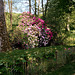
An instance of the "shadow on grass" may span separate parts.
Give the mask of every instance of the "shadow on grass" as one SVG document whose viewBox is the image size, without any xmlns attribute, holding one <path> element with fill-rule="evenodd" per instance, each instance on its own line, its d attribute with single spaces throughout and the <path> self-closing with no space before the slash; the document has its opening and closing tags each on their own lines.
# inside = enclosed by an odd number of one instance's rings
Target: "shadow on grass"
<svg viewBox="0 0 75 75">
<path fill-rule="evenodd" d="M 62 67 L 57 70 L 50 73 L 44 75 L 74 75 L 75 73 L 75 62 L 73 63 L 68 64 L 63 67 Z"/>
</svg>

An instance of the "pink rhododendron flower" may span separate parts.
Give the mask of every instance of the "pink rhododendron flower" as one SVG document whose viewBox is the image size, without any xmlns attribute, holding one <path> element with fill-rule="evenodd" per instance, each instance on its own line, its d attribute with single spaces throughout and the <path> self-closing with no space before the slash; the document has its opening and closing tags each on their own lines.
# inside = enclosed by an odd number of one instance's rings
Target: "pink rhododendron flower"
<svg viewBox="0 0 75 75">
<path fill-rule="evenodd" d="M 46 23 L 45 26 L 47 25 Z"/>
<path fill-rule="evenodd" d="M 43 24 L 42 27 L 43 28 L 44 28 Z"/>
<path fill-rule="evenodd" d="M 28 16 L 27 16 L 28 18 L 30 17 Z"/>
<path fill-rule="evenodd" d="M 71 48 L 68 48 L 69 51 Z"/>
<path fill-rule="evenodd" d="M 45 38 L 43 35 L 42 38 Z"/>
<path fill-rule="evenodd" d="M 34 20 L 36 17 L 33 17 Z"/>
<path fill-rule="evenodd" d="M 47 28 L 46 26 L 45 29 Z"/>
<path fill-rule="evenodd" d="M 20 20 L 23 21 L 24 21 L 24 19 Z"/>
<path fill-rule="evenodd" d="M 45 30 L 48 31 L 48 29 Z"/>
<path fill-rule="evenodd" d="M 25 16 L 22 17 L 25 18 Z"/>
<path fill-rule="evenodd" d="M 43 43 L 44 45 L 48 44 L 48 42 L 51 38 L 53 35 L 50 29 L 46 27 L 47 24 L 45 24 L 44 20 L 41 19 L 42 19 L 34 16 L 35 16 L 28 12 L 26 13 L 26 12 L 23 12 L 22 16 L 23 16 L 19 26 L 20 25 L 19 27 L 22 31 L 23 32 L 27 34 L 27 37 L 29 42 L 29 45 L 31 45 L 32 47 L 38 46 L 39 42 Z M 38 41 L 39 38 L 38 37 L 40 37 L 40 40 Z M 37 41 L 37 42 L 36 42 Z M 44 43 L 45 43 L 45 44 Z"/>
<path fill-rule="evenodd" d="M 39 18 L 38 20 L 39 20 L 44 23 L 44 21 L 43 20 Z"/>
<path fill-rule="evenodd" d="M 50 34 L 48 31 L 47 34 Z"/>
<path fill-rule="evenodd" d="M 32 25 L 37 23 L 35 22 L 33 22 Z"/>
<path fill-rule="evenodd" d="M 22 16 L 23 15 L 19 16 L 21 19 Z"/>
</svg>

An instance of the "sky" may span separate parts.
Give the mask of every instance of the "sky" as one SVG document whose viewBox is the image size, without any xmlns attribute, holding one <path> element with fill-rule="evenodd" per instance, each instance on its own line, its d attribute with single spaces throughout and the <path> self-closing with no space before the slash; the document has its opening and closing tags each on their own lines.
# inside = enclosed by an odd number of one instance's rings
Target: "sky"
<svg viewBox="0 0 75 75">
<path fill-rule="evenodd" d="M 13 8 L 12 6 L 13 10 L 12 11 L 16 13 L 20 13 L 29 11 L 29 0 L 12 0 L 13 2 Z M 31 3 L 32 7 L 31 12 L 34 13 L 34 6 L 35 0 L 31 0 Z M 10 12 L 9 11 L 8 7 L 9 9 L 8 4 L 8 0 L 4 0 L 7 2 L 6 6 L 5 10 L 6 8 L 6 12 Z M 44 0 L 43 4 L 44 2 L 44 6 L 46 4 L 46 0 Z M 41 9 L 41 0 L 40 1 L 40 11 Z M 38 6 L 38 0 L 36 0 L 37 4 Z"/>
</svg>

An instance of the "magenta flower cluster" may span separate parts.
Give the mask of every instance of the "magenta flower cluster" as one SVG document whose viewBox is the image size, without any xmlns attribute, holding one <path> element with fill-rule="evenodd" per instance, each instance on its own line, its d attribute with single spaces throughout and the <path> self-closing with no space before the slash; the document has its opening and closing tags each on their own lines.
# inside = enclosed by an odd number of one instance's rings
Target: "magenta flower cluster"
<svg viewBox="0 0 75 75">
<path fill-rule="evenodd" d="M 43 44 L 45 46 L 48 44 L 52 36 L 53 36 L 50 28 L 47 27 L 47 24 L 45 24 L 44 20 L 40 19 L 42 18 L 36 17 L 32 14 L 31 14 L 28 12 L 23 12 L 21 16 L 20 17 L 21 21 L 20 21 L 18 26 L 17 26 L 22 32 L 27 33 L 27 34 L 29 45 L 31 45 L 33 48 L 39 45 L 41 46 Z"/>
</svg>

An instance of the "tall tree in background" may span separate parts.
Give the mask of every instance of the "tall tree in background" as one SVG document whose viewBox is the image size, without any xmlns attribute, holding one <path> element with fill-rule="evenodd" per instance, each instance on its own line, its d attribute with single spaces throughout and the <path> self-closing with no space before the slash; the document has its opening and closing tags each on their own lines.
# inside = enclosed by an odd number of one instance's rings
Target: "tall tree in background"
<svg viewBox="0 0 75 75">
<path fill-rule="evenodd" d="M 11 26 L 12 28 L 12 0 L 11 1 L 11 9 L 10 14 Z"/>
<path fill-rule="evenodd" d="M 36 14 L 36 0 L 35 1 L 35 16 Z"/>
<path fill-rule="evenodd" d="M 42 7 L 43 19 L 44 17 L 44 11 L 43 0 L 42 1 Z"/>
<path fill-rule="evenodd" d="M 9 49 L 10 51 L 9 39 L 8 41 L 7 31 L 5 19 L 4 12 L 4 5 L 3 0 L 0 0 L 0 52 L 5 51 L 7 51 Z"/>
<path fill-rule="evenodd" d="M 38 0 L 38 15 L 39 17 L 39 12 L 40 0 Z"/>
<path fill-rule="evenodd" d="M 12 30 L 12 0 L 11 1 L 9 0 L 8 1 L 9 8 L 10 18 L 10 22 L 11 28 Z"/>
<path fill-rule="evenodd" d="M 5 14 L 5 7 L 6 1 L 4 0 L 4 16 Z M 5 19 L 6 21 L 6 17 L 5 15 Z"/>
<path fill-rule="evenodd" d="M 48 5 L 48 1 L 50 0 L 47 0 L 47 2 L 45 6 L 45 17 L 46 15 Z"/>
<path fill-rule="evenodd" d="M 31 0 L 29 0 L 29 11 L 31 14 Z"/>
<path fill-rule="evenodd" d="M 73 13 L 71 13 L 72 11 L 71 7 L 72 8 L 74 8 L 74 4 L 75 5 L 73 1 L 71 0 L 49 0 L 48 5 L 48 12 L 46 14 L 46 21 L 48 21 L 49 25 L 48 27 L 50 27 L 54 35 L 53 36 L 53 42 L 57 44 L 59 44 L 63 43 L 68 36 L 69 36 L 69 32 L 67 31 L 70 31 L 70 26 L 74 25 L 72 24 L 71 23 L 71 17 L 70 19 L 71 15 L 69 15 Z M 58 40 L 61 39 L 60 41 Z M 58 36 L 57 34 L 58 32 Z"/>
<path fill-rule="evenodd" d="M 5 2 L 6 4 L 5 0 L 4 1 L 4 13 L 5 11 Z"/>
<path fill-rule="evenodd" d="M 70 18 L 72 13 L 71 13 L 74 7 L 75 3 L 75 2 L 72 1 L 74 0 L 65 0 L 67 1 L 63 0 L 59 0 L 60 3 L 58 5 L 59 9 L 63 9 L 61 10 L 64 14 L 65 11 L 66 19 L 66 30 L 69 31 L 70 31 L 70 23 L 71 19 Z"/>
</svg>

